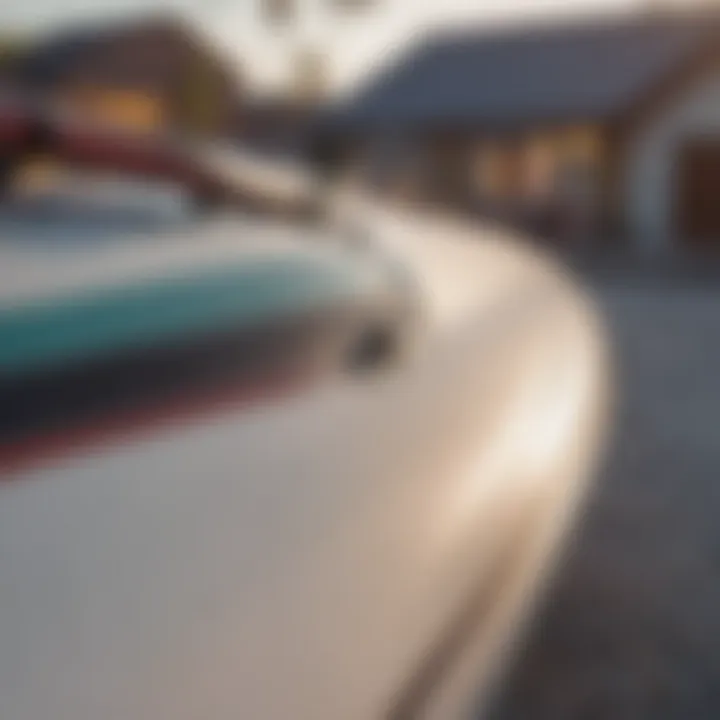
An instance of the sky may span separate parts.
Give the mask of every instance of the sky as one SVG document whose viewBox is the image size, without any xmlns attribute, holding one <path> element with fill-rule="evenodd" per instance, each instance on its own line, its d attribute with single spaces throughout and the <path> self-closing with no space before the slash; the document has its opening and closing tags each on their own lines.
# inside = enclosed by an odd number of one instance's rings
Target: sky
<svg viewBox="0 0 720 720">
<path fill-rule="evenodd" d="M 219 42 L 228 57 L 235 61 L 245 76 L 256 88 L 270 90 L 281 88 L 292 73 L 294 57 L 305 48 L 319 48 L 326 60 L 331 87 L 340 92 L 351 88 L 374 69 L 388 62 L 414 38 L 438 26 L 556 18 L 560 15 L 625 11 L 642 5 L 657 4 L 674 0 L 370 0 L 367 9 L 349 13 L 330 12 L 331 0 L 296 0 L 300 5 L 299 21 L 290 28 L 269 28 L 258 10 L 261 0 L 0 0 L 0 26 L 39 33 L 60 24 L 71 23 L 79 19 L 110 18 L 152 10 L 171 9 L 199 24 Z"/>
</svg>

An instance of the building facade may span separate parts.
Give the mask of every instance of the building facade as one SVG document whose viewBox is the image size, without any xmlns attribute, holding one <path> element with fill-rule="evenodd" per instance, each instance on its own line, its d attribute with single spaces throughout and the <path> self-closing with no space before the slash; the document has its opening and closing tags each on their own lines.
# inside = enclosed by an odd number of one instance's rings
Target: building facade
<svg viewBox="0 0 720 720">
<path fill-rule="evenodd" d="M 240 107 L 241 91 L 239 75 L 219 57 L 214 47 L 195 34 L 188 26 L 174 19 L 149 18 L 127 23 L 69 31 L 48 38 L 33 49 L 25 62 L 24 85 L 51 105 L 89 120 L 138 129 L 166 129 L 189 134 L 222 135 L 232 132 Z"/>
<path fill-rule="evenodd" d="M 345 145 L 347 162 L 361 168 L 383 166 L 382 181 L 401 196 L 492 216 L 522 226 L 561 243 L 628 244 L 639 251 L 656 252 L 691 249 L 720 250 L 720 33 L 720 15 L 706 12 L 702 14 L 642 15 L 593 23 L 505 31 L 450 33 L 423 41 L 399 63 L 329 114 L 323 132 Z"/>
</svg>

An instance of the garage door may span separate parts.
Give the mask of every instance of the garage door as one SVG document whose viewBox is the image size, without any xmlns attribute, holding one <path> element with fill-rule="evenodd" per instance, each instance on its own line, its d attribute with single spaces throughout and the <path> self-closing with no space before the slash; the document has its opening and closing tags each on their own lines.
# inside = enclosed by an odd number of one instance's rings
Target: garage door
<svg viewBox="0 0 720 720">
<path fill-rule="evenodd" d="M 694 142 L 686 146 L 681 154 L 679 166 L 679 187 L 677 225 L 679 235 L 685 243 L 695 247 L 720 250 L 720 137 L 716 140 L 707 140 Z"/>
</svg>

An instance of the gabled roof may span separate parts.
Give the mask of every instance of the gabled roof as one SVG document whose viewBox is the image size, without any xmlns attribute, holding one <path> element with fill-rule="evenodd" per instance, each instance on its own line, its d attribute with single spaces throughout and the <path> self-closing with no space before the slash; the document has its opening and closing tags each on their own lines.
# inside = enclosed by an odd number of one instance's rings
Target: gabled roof
<svg viewBox="0 0 720 720">
<path fill-rule="evenodd" d="M 158 13 L 118 20 L 83 24 L 60 30 L 39 41 L 28 55 L 23 66 L 24 78 L 29 85 L 42 88 L 54 83 L 81 64 L 92 61 L 94 51 L 118 40 L 151 34 L 171 35 L 214 58 L 231 79 L 236 75 L 211 43 L 205 41 L 200 31 L 178 17 Z"/>
<path fill-rule="evenodd" d="M 644 95 L 715 44 L 720 44 L 720 13 L 707 14 L 635 15 L 608 20 L 522 29 L 445 33 L 420 43 L 398 63 L 377 78 L 333 113 L 335 123 L 363 126 L 433 125 L 448 122 L 467 122 L 492 125 L 563 120 L 611 118 L 628 109 Z"/>
<path fill-rule="evenodd" d="M 127 21 L 112 23 L 108 22 L 90 23 L 59 30 L 39 40 L 28 54 L 23 65 L 24 78 L 29 84 L 42 86 L 55 81 L 62 76 L 77 63 L 85 60 L 92 51 L 110 41 L 149 27 L 157 27 L 161 22 L 163 27 L 168 27 L 170 20 L 153 16 L 148 18 L 133 18 Z M 177 28 L 173 22 L 172 28 Z"/>
</svg>

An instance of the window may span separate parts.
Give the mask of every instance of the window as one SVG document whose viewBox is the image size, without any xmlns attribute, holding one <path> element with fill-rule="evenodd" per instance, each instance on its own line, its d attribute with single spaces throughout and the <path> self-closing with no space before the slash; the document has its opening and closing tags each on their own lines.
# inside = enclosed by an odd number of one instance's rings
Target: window
<svg viewBox="0 0 720 720">
<path fill-rule="evenodd" d="M 530 199 L 547 199 L 554 193 L 557 169 L 557 152 L 556 145 L 551 137 L 538 136 L 528 139 L 524 148 L 523 169 L 523 194 Z"/>
<path fill-rule="evenodd" d="M 489 200 L 498 200 L 507 198 L 514 192 L 517 181 L 517 155 L 513 146 L 500 143 L 487 142 L 482 144 L 476 153 L 473 164 L 472 173 L 476 190 L 480 197 Z"/>
</svg>

